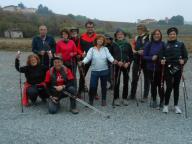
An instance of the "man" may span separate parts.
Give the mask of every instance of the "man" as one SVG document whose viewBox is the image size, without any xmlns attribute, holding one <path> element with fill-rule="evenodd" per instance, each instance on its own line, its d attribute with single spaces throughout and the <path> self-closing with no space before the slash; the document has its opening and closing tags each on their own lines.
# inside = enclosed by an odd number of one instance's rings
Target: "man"
<svg viewBox="0 0 192 144">
<path fill-rule="evenodd" d="M 70 39 L 73 40 L 73 41 L 76 45 L 77 47 L 79 43 L 79 38 L 80 40 L 79 35 L 79 29 L 74 27 L 70 29 Z"/>
<path fill-rule="evenodd" d="M 50 114 L 54 114 L 58 112 L 60 103 L 60 100 L 65 97 L 67 97 L 67 94 L 66 96 L 65 91 L 73 95 L 74 96 L 76 96 L 76 91 L 73 84 L 74 77 L 73 74 L 70 69 L 64 66 L 63 65 L 63 61 L 62 57 L 58 56 L 56 56 L 53 58 L 53 62 L 54 66 L 48 71 L 47 70 L 45 81 L 46 85 L 47 85 L 49 97 L 50 99 L 48 105 L 49 112 Z M 72 98 L 70 98 L 70 109 L 71 113 L 76 114 L 78 114 L 78 110 L 76 108 L 76 100 Z"/>
<path fill-rule="evenodd" d="M 96 34 L 94 28 L 95 27 L 94 22 L 90 21 L 87 21 L 85 25 L 86 31 L 86 32 L 81 35 L 80 40 L 78 46 L 78 58 L 81 59 L 79 58 L 83 58 L 87 55 L 86 54 L 90 48 L 94 46 L 94 44 L 93 43 L 96 37 Z M 89 64 L 84 65 L 83 69 L 83 73 L 82 70 L 80 74 L 79 87 L 78 91 L 78 95 L 81 99 L 81 93 L 85 88 L 85 77 L 88 71 L 91 64 L 91 62 L 87 63 Z"/>
<path fill-rule="evenodd" d="M 144 78 L 144 95 L 142 97 L 141 102 L 145 102 L 147 100 L 148 96 L 150 83 L 149 79 L 147 75 L 147 72 L 146 63 L 143 57 L 144 46 L 148 43 L 149 39 L 148 31 L 146 27 L 147 26 L 140 24 L 142 25 L 138 25 L 137 28 L 138 36 L 136 36 L 133 42 L 132 47 L 133 52 L 134 56 L 134 61 L 132 69 L 132 75 L 131 92 L 130 99 L 135 99 L 136 95 L 137 85 L 139 79 L 140 73 L 141 75 L 141 70 L 143 70 Z"/>
<path fill-rule="evenodd" d="M 51 58 L 53 53 L 54 55 L 55 51 L 55 41 L 53 37 L 48 35 L 47 34 L 47 27 L 45 25 L 41 25 L 39 28 L 39 35 L 34 37 L 32 41 L 32 52 L 38 55 L 40 59 L 41 64 L 47 66 L 45 67 L 50 67 L 51 61 L 49 59 L 50 56 Z"/>
</svg>

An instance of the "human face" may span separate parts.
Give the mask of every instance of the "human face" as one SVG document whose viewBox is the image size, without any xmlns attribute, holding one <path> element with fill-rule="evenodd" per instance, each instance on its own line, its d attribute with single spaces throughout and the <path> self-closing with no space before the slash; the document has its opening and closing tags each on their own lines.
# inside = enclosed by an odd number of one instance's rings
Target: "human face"
<svg viewBox="0 0 192 144">
<path fill-rule="evenodd" d="M 63 32 L 62 37 L 64 40 L 68 40 L 69 36 L 67 33 Z"/>
<path fill-rule="evenodd" d="M 141 27 L 137 28 L 137 32 L 139 36 L 140 35 L 144 34 L 143 28 L 139 28 Z"/>
<path fill-rule="evenodd" d="M 103 38 L 99 38 L 98 40 L 97 38 L 97 46 L 101 47 L 101 45 L 102 47 L 104 43 L 104 39 Z"/>
<path fill-rule="evenodd" d="M 31 57 L 30 60 L 30 65 L 32 66 L 36 66 L 38 63 L 37 59 L 35 57 Z"/>
<path fill-rule="evenodd" d="M 54 66 L 56 70 L 60 70 L 62 68 L 63 62 L 62 60 L 54 60 Z"/>
<path fill-rule="evenodd" d="M 169 41 L 173 41 L 177 39 L 177 35 L 175 31 L 174 31 L 170 33 L 169 32 L 168 39 Z"/>
<path fill-rule="evenodd" d="M 160 41 L 161 39 L 161 33 L 158 31 L 156 31 L 153 36 L 154 41 Z"/>
<path fill-rule="evenodd" d="M 71 37 L 77 37 L 78 35 L 77 31 L 72 31 L 71 33 Z"/>
<path fill-rule="evenodd" d="M 45 26 L 40 26 L 39 29 L 40 36 L 42 37 L 46 36 L 47 32 L 47 27 Z"/>
<path fill-rule="evenodd" d="M 118 32 L 116 35 L 117 40 L 124 40 L 125 38 L 125 36 L 123 32 Z"/>
<path fill-rule="evenodd" d="M 87 33 L 90 34 L 94 33 L 94 25 L 92 24 L 87 24 L 86 29 L 87 29 Z"/>
</svg>

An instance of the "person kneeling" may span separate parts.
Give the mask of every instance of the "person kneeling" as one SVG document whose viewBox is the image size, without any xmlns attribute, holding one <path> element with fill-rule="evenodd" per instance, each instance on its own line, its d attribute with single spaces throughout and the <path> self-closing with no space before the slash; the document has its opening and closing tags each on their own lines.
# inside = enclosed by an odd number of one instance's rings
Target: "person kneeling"
<svg viewBox="0 0 192 144">
<path fill-rule="evenodd" d="M 49 95 L 50 96 L 49 99 L 48 106 L 49 112 L 50 114 L 54 114 L 58 112 L 60 104 L 60 100 L 63 98 L 67 97 L 67 95 L 65 93 L 65 91 L 69 93 L 74 96 L 76 96 L 76 92 L 73 81 L 74 79 L 74 77 L 71 71 L 71 70 L 64 66 L 63 67 L 63 62 L 61 57 L 59 56 L 55 56 L 53 59 L 53 63 L 54 65 L 46 74 L 45 82 L 47 86 Z M 78 114 L 78 110 L 76 108 L 76 100 L 72 98 L 70 98 L 70 111 L 74 114 Z"/>
</svg>

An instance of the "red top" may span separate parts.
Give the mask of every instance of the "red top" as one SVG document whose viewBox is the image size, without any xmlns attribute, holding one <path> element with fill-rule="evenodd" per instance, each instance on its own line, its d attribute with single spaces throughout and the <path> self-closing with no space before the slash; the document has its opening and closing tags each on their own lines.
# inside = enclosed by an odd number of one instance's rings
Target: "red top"
<svg viewBox="0 0 192 144">
<path fill-rule="evenodd" d="M 64 85 L 65 84 L 64 80 L 61 75 L 60 71 L 56 71 L 56 76 L 57 86 Z M 64 70 L 66 74 L 67 78 L 67 80 L 73 80 L 74 78 L 73 74 L 72 74 L 71 70 L 65 67 Z M 46 73 L 45 83 L 48 84 L 50 84 L 51 80 L 50 70 L 49 69 Z M 53 67 L 51 70 L 53 71 Z"/>
<path fill-rule="evenodd" d="M 72 40 L 70 40 L 66 43 L 62 40 L 61 40 L 57 42 L 56 47 L 56 54 L 61 54 L 64 62 L 69 61 L 74 57 L 77 55 L 77 48 L 75 44 Z"/>
<path fill-rule="evenodd" d="M 93 43 L 97 35 L 96 33 L 92 33 L 94 34 L 90 36 L 86 33 L 83 33 L 80 38 L 80 39 L 77 49 L 77 53 L 80 55 L 82 55 L 84 51 L 84 49 L 83 49 L 81 44 L 80 41 L 82 40 L 88 43 Z"/>
</svg>

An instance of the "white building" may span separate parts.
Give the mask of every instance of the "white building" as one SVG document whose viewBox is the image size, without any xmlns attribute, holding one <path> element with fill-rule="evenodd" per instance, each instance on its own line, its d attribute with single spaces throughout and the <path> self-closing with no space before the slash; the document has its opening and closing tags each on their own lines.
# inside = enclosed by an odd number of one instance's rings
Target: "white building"
<svg viewBox="0 0 192 144">
<path fill-rule="evenodd" d="M 33 8 L 23 8 L 23 9 L 17 6 L 11 5 L 9 6 L 3 7 L 3 11 L 16 12 L 29 13 L 35 13 L 37 9 Z"/>
<path fill-rule="evenodd" d="M 17 29 L 12 29 L 4 31 L 4 37 L 7 38 L 23 38 L 23 32 Z"/>
</svg>

